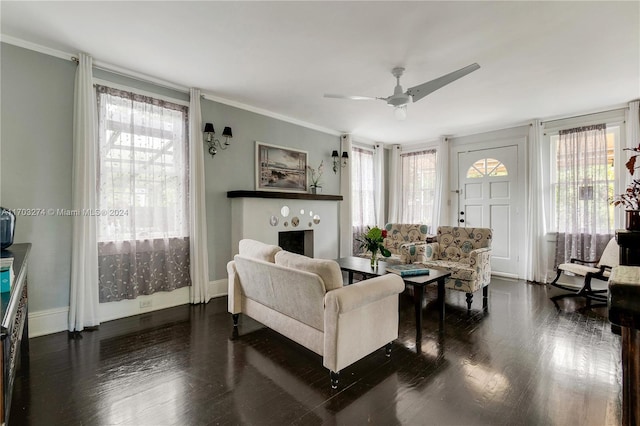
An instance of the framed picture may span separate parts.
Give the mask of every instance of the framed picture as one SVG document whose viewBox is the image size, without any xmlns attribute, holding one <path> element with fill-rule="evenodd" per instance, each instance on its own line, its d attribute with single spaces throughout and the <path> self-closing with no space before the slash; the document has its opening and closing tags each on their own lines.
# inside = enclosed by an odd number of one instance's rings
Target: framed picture
<svg viewBox="0 0 640 426">
<path fill-rule="evenodd" d="M 268 144 L 256 141 L 256 190 L 274 191 L 307 192 L 307 152 L 280 146 Z"/>
</svg>

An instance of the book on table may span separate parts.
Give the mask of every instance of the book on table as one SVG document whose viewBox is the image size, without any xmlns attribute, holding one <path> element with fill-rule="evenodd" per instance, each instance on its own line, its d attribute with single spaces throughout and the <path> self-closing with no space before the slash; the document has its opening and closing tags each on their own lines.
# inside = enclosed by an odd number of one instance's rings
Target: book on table
<svg viewBox="0 0 640 426">
<path fill-rule="evenodd" d="M 429 275 L 429 269 L 423 265 L 419 264 L 407 264 L 405 265 L 399 265 L 387 266 L 386 271 L 392 273 L 399 275 L 402 277 L 409 276 Z"/>
</svg>

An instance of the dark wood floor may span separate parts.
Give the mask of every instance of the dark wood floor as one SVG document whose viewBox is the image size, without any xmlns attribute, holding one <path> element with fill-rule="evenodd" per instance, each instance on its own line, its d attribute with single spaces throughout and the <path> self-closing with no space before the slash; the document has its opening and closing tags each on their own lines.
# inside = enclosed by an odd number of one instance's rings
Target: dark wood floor
<svg viewBox="0 0 640 426">
<path fill-rule="evenodd" d="M 239 339 L 231 340 L 232 321 L 226 310 L 226 298 L 216 299 L 203 306 L 184 306 L 102 324 L 97 331 L 83 333 L 83 339 L 70 340 L 65 332 L 32 339 L 29 365 L 16 378 L 9 425 L 184 425 L 217 424 L 275 425 L 363 424 L 396 425 L 620 425 L 621 371 L 619 337 L 611 333 L 605 308 L 584 309 L 580 301 L 568 299 L 559 303 L 559 311 L 548 298 L 559 292 L 527 283 L 493 279 L 488 312 L 483 312 L 481 296 L 475 300 L 471 315 L 467 315 L 463 293 L 448 292 L 445 333 L 438 333 L 438 317 L 433 301 L 436 289 L 428 291 L 422 342 L 416 346 L 412 300 L 401 295 L 400 336 L 389 359 L 380 350 L 342 371 L 340 390 L 330 390 L 328 371 L 324 369 L 319 356 L 245 317 L 241 321 Z"/>
</svg>

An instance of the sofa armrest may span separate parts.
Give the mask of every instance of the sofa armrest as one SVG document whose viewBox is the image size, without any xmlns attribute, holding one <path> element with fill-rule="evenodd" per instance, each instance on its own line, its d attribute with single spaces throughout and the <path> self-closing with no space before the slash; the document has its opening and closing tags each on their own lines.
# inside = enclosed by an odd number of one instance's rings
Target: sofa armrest
<svg viewBox="0 0 640 426">
<path fill-rule="evenodd" d="M 327 292 L 324 299 L 325 303 L 325 311 L 329 314 L 342 314 L 362 307 L 366 305 L 393 295 L 401 293 L 404 289 L 404 282 L 400 276 L 393 274 L 386 275 L 365 280 L 333 290 Z"/>
<path fill-rule="evenodd" d="M 392 274 L 366 280 L 327 292 L 325 298 L 323 360 L 323 365 L 330 370 L 336 372 L 389 343 L 397 339 L 399 318 L 398 309 L 398 294 L 404 290 L 404 282 L 400 276 Z"/>
<path fill-rule="evenodd" d="M 236 268 L 235 261 L 231 261 L 227 263 L 228 281 L 228 312 L 235 314 L 241 313 L 241 288 L 239 279 Z"/>
<path fill-rule="evenodd" d="M 405 243 L 400 246 L 401 261 L 403 264 L 422 263 L 427 260 L 425 254 L 427 244 L 423 242 L 417 242 L 413 243 Z"/>
<path fill-rule="evenodd" d="M 438 242 L 435 242 L 431 243 L 427 243 L 425 249 L 425 256 L 424 254 L 425 261 L 428 261 L 439 260 L 439 253 L 440 249 L 439 244 Z"/>
<path fill-rule="evenodd" d="M 481 248 L 470 251 L 469 260 L 470 266 L 474 267 L 478 274 L 478 278 L 482 287 L 483 287 L 489 284 L 491 279 L 491 248 Z"/>
</svg>

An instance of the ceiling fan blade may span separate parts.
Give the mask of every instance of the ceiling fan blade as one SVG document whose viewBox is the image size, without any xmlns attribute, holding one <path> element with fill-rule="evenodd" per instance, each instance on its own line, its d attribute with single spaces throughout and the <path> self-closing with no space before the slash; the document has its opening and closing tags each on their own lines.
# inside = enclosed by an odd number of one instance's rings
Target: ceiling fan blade
<svg viewBox="0 0 640 426">
<path fill-rule="evenodd" d="M 354 100 L 377 100 L 382 98 L 371 97 L 361 96 L 336 95 L 338 94 L 325 94 L 324 97 L 327 98 L 345 99 Z"/>
<path fill-rule="evenodd" d="M 405 92 L 412 97 L 414 102 L 419 100 L 442 87 L 480 68 L 479 64 L 475 63 L 468 66 L 430 81 L 410 88 Z"/>
</svg>

